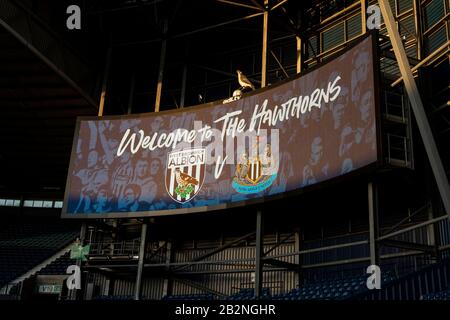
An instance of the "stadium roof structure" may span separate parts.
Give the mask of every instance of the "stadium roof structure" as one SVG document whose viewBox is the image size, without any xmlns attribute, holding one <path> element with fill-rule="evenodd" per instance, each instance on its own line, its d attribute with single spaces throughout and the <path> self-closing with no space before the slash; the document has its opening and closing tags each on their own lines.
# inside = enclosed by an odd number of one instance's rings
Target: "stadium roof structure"
<svg viewBox="0 0 450 320">
<path fill-rule="evenodd" d="M 0 190 L 32 191 L 40 190 L 44 187 L 58 187 L 67 173 L 67 165 L 70 153 L 76 116 L 83 114 L 96 115 L 96 105 L 90 97 L 81 95 L 79 88 L 69 82 L 61 76 L 61 71 L 57 70 L 52 62 L 44 60 L 4 29 L 0 27 L 0 39 L 2 48 L 0 52 L 0 104 L 1 108 L 0 125 L 0 159 L 1 175 Z"/>
<path fill-rule="evenodd" d="M 2 49 L 0 53 L 0 102 L 2 115 L 0 119 L 1 141 L 0 162 L 2 180 L 0 184 L 0 192 L 10 193 L 43 192 L 51 190 L 57 193 L 63 192 L 76 117 L 82 115 L 94 115 L 98 113 L 101 84 L 108 48 L 113 48 L 113 77 L 120 77 L 127 73 L 118 64 L 129 70 L 146 70 L 145 74 L 138 75 L 147 85 L 145 97 L 135 102 L 133 112 L 154 112 L 154 96 L 159 72 L 154 68 L 159 64 L 161 43 L 164 38 L 169 41 L 164 79 L 166 92 L 180 91 L 179 85 L 170 86 L 170 82 L 181 77 L 181 65 L 187 63 L 229 78 L 235 76 L 234 71 L 207 66 L 216 60 L 218 55 L 261 45 L 264 1 L 169 1 L 157 0 L 153 1 L 89 1 L 87 10 L 83 12 L 82 31 L 70 31 L 65 28 L 65 9 L 71 1 L 50 2 L 44 1 L 33 4 L 28 1 L 5 1 L 1 18 L 0 38 Z M 326 5 L 327 1 L 270 1 L 271 18 L 269 31 L 271 37 L 293 37 L 296 31 L 297 15 L 300 5 L 305 11 L 304 17 L 313 18 L 306 10 L 339 10 L 345 1 L 334 1 Z M 108 101 L 104 114 L 115 114 L 128 112 L 121 102 Z M 180 106 L 189 102 L 169 100 L 165 105 Z M 258 71 L 252 80 L 258 84 Z M 164 34 L 164 23 L 168 28 Z M 118 91 L 124 88 L 112 88 Z"/>
</svg>

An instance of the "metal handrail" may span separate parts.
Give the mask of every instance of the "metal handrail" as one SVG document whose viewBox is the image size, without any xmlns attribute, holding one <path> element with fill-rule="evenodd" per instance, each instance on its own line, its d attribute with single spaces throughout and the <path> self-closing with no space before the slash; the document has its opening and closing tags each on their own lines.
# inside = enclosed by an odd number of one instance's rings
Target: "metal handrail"
<svg viewBox="0 0 450 320">
<path fill-rule="evenodd" d="M 129 254 L 134 255 L 139 251 L 139 244 L 140 242 L 136 240 L 130 241 L 106 242 L 95 242 L 91 243 L 90 255 L 104 255 L 106 251 L 111 255 Z"/>
</svg>

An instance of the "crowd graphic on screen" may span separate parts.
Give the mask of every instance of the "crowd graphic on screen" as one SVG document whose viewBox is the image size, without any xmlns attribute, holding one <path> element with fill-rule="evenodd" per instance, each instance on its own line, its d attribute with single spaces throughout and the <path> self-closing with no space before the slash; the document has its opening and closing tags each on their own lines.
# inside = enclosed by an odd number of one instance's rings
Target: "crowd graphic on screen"
<svg viewBox="0 0 450 320">
<path fill-rule="evenodd" d="M 156 115 L 152 114 L 134 115 L 136 117 L 110 118 L 80 121 L 78 138 L 69 173 L 69 190 L 66 212 L 73 214 L 88 214 L 153 211 L 208 206 L 252 199 L 281 193 L 312 185 L 363 167 L 377 160 L 377 149 L 375 99 L 371 39 L 368 38 L 336 59 L 296 79 L 230 103 L 192 109 L 186 108 L 181 112 Z M 196 183 L 197 194 L 188 201 L 175 201 L 177 196 L 169 195 L 166 176 L 171 173 L 168 169 L 168 153 L 173 152 L 172 148 L 141 149 L 133 154 L 128 148 L 118 157 L 117 152 L 122 138 L 127 130 L 136 134 L 141 130 L 151 133 L 167 134 L 181 128 L 192 130 L 195 120 L 214 127 L 214 121 L 235 110 L 242 110 L 241 117 L 251 118 L 256 106 L 261 106 L 267 99 L 267 108 L 279 106 L 296 97 L 309 95 L 318 88 L 325 88 L 339 76 L 340 93 L 334 100 L 312 108 L 298 117 L 278 122 L 271 127 L 263 124 L 261 129 L 278 130 L 279 142 L 277 155 L 273 153 L 269 145 L 260 156 L 264 174 L 264 157 L 271 156 L 278 164 L 276 173 L 267 188 L 259 192 L 247 194 L 236 191 L 232 186 L 233 181 L 245 180 L 247 167 L 238 163 L 249 163 L 250 151 L 240 155 L 234 148 L 235 164 L 226 164 L 219 178 L 215 178 L 215 165 L 202 166 L 202 179 Z M 214 156 L 214 151 L 210 150 L 207 140 L 203 146 L 208 158 Z M 232 141 L 228 137 L 223 142 L 225 151 Z M 175 150 L 182 150 L 187 147 L 181 143 Z M 182 174 L 192 174 L 197 169 L 191 169 Z M 214 135 L 210 141 L 221 138 Z M 268 141 L 272 139 L 269 133 Z"/>
</svg>

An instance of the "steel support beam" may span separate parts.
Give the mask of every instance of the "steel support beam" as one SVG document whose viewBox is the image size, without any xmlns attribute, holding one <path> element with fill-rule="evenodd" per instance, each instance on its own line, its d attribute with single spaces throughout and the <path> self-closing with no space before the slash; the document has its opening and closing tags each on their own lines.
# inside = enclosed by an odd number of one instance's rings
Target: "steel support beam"
<svg viewBox="0 0 450 320">
<path fill-rule="evenodd" d="M 286 78 L 289 78 L 289 76 L 285 69 L 281 63 L 280 61 L 272 50 L 270 50 L 271 53 L 278 65 L 284 74 Z"/>
<path fill-rule="evenodd" d="M 420 59 L 420 62 L 419 62 L 411 68 L 411 71 L 414 72 L 424 65 L 425 65 L 430 62 L 431 63 L 434 58 L 439 58 L 439 56 L 444 55 L 449 52 L 450 40 L 449 40 L 437 49 L 435 50 L 424 58 Z M 393 87 L 400 83 L 403 79 L 402 75 L 401 77 L 400 77 L 393 82 L 392 81 L 391 87 Z M 388 56 L 388 53 L 384 53 L 387 57 L 392 58 Z M 412 58 L 408 57 L 407 57 L 409 62 Z"/>
<path fill-rule="evenodd" d="M 166 244 L 166 261 L 165 259 L 166 264 L 166 268 L 167 276 L 164 280 L 163 289 L 163 296 L 167 296 L 171 294 L 172 290 L 172 280 L 170 274 L 170 265 L 172 258 L 172 241 L 168 240 Z"/>
<path fill-rule="evenodd" d="M 261 82 L 261 87 L 264 88 L 267 84 L 267 59 L 268 29 L 268 16 L 269 12 L 267 6 L 268 8 L 268 0 L 264 0 L 265 12 L 264 10 L 263 19 L 263 31 L 262 52 L 262 61 Z"/>
<path fill-rule="evenodd" d="M 249 0 L 254 4 L 256 4 L 254 5 L 262 10 L 264 10 L 260 3 L 256 0 Z M 268 0 L 264 0 L 266 4 L 266 1 L 268 1 Z"/>
<path fill-rule="evenodd" d="M 303 48 L 302 50 L 303 45 L 301 37 L 297 36 L 296 37 L 296 45 L 297 51 L 296 70 L 296 74 L 301 73 L 302 69 L 303 57 Z"/>
<path fill-rule="evenodd" d="M 270 10 L 272 11 L 279 7 L 280 6 L 281 6 L 287 2 L 289 0 L 280 0 L 278 3 L 273 6 Z"/>
<path fill-rule="evenodd" d="M 179 268 L 172 271 L 178 271 L 178 270 L 186 268 L 191 263 L 193 263 L 201 261 L 218 253 L 225 250 L 226 249 L 238 244 L 243 241 L 255 236 L 255 232 L 251 232 L 251 233 L 245 235 L 233 241 L 223 245 L 218 248 L 211 251 L 194 259 L 189 262 L 181 264 L 183 266 Z"/>
<path fill-rule="evenodd" d="M 194 288 L 203 292 L 206 292 L 222 298 L 223 298 L 227 297 L 221 292 L 211 289 L 206 286 L 188 279 L 178 277 L 173 279 L 177 282 L 179 282 L 187 286 Z"/>
<path fill-rule="evenodd" d="M 396 240 L 387 239 L 382 241 L 383 246 L 387 246 L 397 248 L 406 249 L 416 251 L 421 251 L 435 255 L 437 252 L 437 248 L 433 245 L 428 245 L 411 242 Z"/>
<path fill-rule="evenodd" d="M 231 5 L 236 6 L 242 7 L 259 11 L 261 11 L 263 10 L 259 7 L 249 5 L 237 2 L 230 1 L 226 0 L 216 0 L 216 1 L 227 4 Z"/>
<path fill-rule="evenodd" d="M 142 277 L 144 265 L 145 253 L 146 244 L 147 228 L 147 224 L 145 221 L 142 225 L 141 232 L 140 246 L 138 267 L 135 286 L 135 294 L 134 299 L 136 300 L 140 300 L 142 284 Z"/>
<path fill-rule="evenodd" d="M 432 176 L 427 173 L 425 182 L 427 190 L 427 193 L 430 199 L 429 205 L 427 208 L 428 220 L 432 220 L 436 217 L 440 215 L 443 210 L 439 195 L 436 189 L 437 189 Z M 431 224 L 426 226 L 427 234 L 427 244 L 435 247 L 436 257 L 438 261 L 441 259 L 441 255 L 439 251 L 440 239 L 440 230 L 439 225 Z M 430 169 L 429 164 L 425 165 L 428 173 Z"/>
<path fill-rule="evenodd" d="M 277 267 L 279 267 L 284 268 L 288 270 L 297 272 L 299 270 L 300 266 L 297 264 L 284 261 L 270 258 L 271 259 L 264 259 L 264 263 Z"/>
<path fill-rule="evenodd" d="M 285 243 L 294 235 L 296 235 L 296 233 L 292 233 L 294 234 L 290 234 L 287 236 L 282 240 L 276 243 L 275 245 L 265 252 L 264 251 L 264 256 L 266 256 L 271 252 L 277 248 L 281 247 L 279 246 Z"/>
<path fill-rule="evenodd" d="M 87 224 L 86 223 L 82 223 L 80 231 L 79 242 L 80 245 L 83 246 L 85 242 L 87 228 Z M 70 298 L 70 300 L 77 300 L 77 299 L 82 297 L 82 293 L 78 294 L 78 289 L 73 289 L 71 293 L 69 294 Z M 82 261 L 83 260 L 77 260 L 76 262 L 76 266 L 80 268 L 81 271 Z"/>
<path fill-rule="evenodd" d="M 231 24 L 242 21 L 254 18 L 264 14 L 263 12 L 259 12 L 254 14 L 253 14 L 243 17 L 224 22 L 209 26 L 198 29 L 191 31 L 186 32 L 172 36 L 171 39 L 179 38 L 206 31 L 209 31 L 213 29 Z M 144 42 L 136 42 L 132 44 L 139 44 L 146 43 L 146 41 L 142 41 Z"/>
<path fill-rule="evenodd" d="M 112 47 L 110 46 L 107 51 L 105 66 L 104 74 L 103 79 L 101 91 L 100 101 L 99 105 L 98 114 L 99 117 L 103 116 L 104 111 L 104 107 L 106 98 L 106 94 L 110 68 L 112 56 Z"/>
<path fill-rule="evenodd" d="M 378 1 L 384 20 L 394 51 L 404 83 L 416 120 L 428 158 L 446 211 L 450 221 L 450 186 L 429 124 L 417 86 L 414 80 L 402 42 L 388 1 L 382 0 Z"/>
<path fill-rule="evenodd" d="M 384 231 L 384 234 L 388 234 L 392 232 L 402 225 L 406 222 L 411 222 L 411 219 L 418 214 L 425 212 L 423 211 L 428 209 L 431 205 L 432 204 L 428 203 L 416 210 L 411 213 L 410 211 L 408 215 L 408 216 L 403 219 L 392 226 L 386 231 Z"/>
<path fill-rule="evenodd" d="M 396 236 L 413 230 L 426 226 L 430 224 L 436 223 L 446 219 L 448 218 L 445 216 L 439 216 L 441 217 L 434 218 L 421 223 L 416 224 L 412 226 L 404 228 L 404 229 L 387 234 L 384 235 L 379 237 L 378 240 L 379 241 Z"/>
<path fill-rule="evenodd" d="M 303 273 L 301 267 L 303 261 L 303 257 L 299 254 L 294 256 L 294 262 L 298 267 L 295 274 L 295 283 L 299 285 L 303 283 Z M 298 228 L 295 232 L 295 241 L 294 248 L 295 252 L 300 252 L 302 246 L 301 241 L 301 234 L 299 229 Z"/>
<path fill-rule="evenodd" d="M 368 1 L 366 0 L 360 0 L 361 6 L 361 20 L 362 26 L 361 24 L 362 29 L 362 33 L 365 34 L 367 31 L 367 11 Z"/>
<path fill-rule="evenodd" d="M 261 210 L 258 210 L 256 217 L 256 236 L 255 259 L 255 297 L 259 298 L 262 293 L 263 271 L 263 263 L 264 265 L 263 259 L 263 218 Z"/>
<path fill-rule="evenodd" d="M 369 228 L 369 243 L 370 261 L 371 265 L 378 265 L 379 258 L 377 240 L 378 232 L 377 209 L 377 194 L 376 185 L 372 182 L 368 182 L 368 194 Z"/>
<path fill-rule="evenodd" d="M 429 224 L 427 227 L 427 241 L 428 245 L 435 246 L 435 248 L 438 244 L 438 239 L 436 236 L 435 224 Z M 428 220 L 432 220 L 434 217 L 434 208 L 433 203 L 428 209 Z"/>
<path fill-rule="evenodd" d="M 160 61 L 158 76 L 158 80 L 156 92 L 155 109 L 154 108 L 155 113 L 160 111 L 160 106 L 162 91 L 162 86 L 164 71 L 165 62 L 167 46 L 167 36 L 168 22 L 167 18 L 164 22 L 163 31 L 163 38 L 161 46 Z"/>
<path fill-rule="evenodd" d="M 422 60 L 423 56 L 423 43 L 422 38 L 423 40 L 422 29 L 422 14 L 420 0 L 413 0 L 414 14 L 415 30 L 417 45 L 417 56 L 418 60 Z"/>
</svg>

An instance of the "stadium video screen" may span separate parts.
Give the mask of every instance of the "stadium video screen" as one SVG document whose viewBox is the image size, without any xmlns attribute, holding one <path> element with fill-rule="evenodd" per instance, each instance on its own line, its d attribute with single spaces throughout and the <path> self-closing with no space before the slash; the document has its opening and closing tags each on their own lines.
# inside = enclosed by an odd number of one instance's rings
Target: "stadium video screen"
<svg viewBox="0 0 450 320">
<path fill-rule="evenodd" d="M 340 56 L 299 77 L 242 96 L 236 95 L 222 101 L 167 112 L 98 117 L 82 117 L 78 119 L 71 157 L 62 216 L 66 218 L 108 218 L 165 215 L 221 209 L 307 187 L 348 173 L 376 162 L 378 158 L 377 148 L 376 89 L 372 37 L 367 37 Z"/>
</svg>

